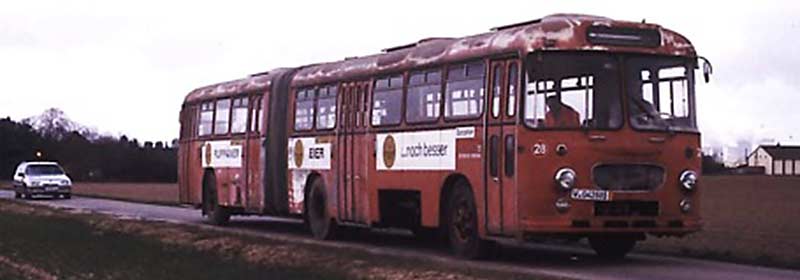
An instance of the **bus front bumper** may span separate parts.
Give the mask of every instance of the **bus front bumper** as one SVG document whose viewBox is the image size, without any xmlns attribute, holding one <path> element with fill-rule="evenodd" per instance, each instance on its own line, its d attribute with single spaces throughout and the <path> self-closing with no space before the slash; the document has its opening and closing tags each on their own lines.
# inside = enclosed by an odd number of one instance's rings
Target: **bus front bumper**
<svg viewBox="0 0 800 280">
<path fill-rule="evenodd" d="M 560 217 L 551 219 L 522 220 L 520 225 L 523 233 L 526 235 L 538 235 L 561 234 L 588 235 L 602 233 L 640 233 L 658 236 L 683 236 L 701 230 L 703 224 L 702 220 L 695 218 L 683 218 L 629 217 L 600 218 L 598 217 L 564 219 Z"/>
</svg>

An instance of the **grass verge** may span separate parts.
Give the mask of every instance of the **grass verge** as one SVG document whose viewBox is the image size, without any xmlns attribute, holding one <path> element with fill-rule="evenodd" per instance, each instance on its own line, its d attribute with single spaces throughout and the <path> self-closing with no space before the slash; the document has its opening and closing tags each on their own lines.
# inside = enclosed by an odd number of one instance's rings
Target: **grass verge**
<svg viewBox="0 0 800 280">
<path fill-rule="evenodd" d="M 240 258 L 228 257 L 174 244 L 166 244 L 158 240 L 119 231 L 103 230 L 81 220 L 60 215 L 51 210 L 37 211 L 45 213 L 23 213 L 16 211 L 0 211 L 0 224 L 4 225 L 0 233 L 0 255 L 7 260 L 0 268 L 0 279 L 14 279 L 21 275 L 36 278 L 81 279 L 261 279 L 265 276 L 275 279 L 345 279 L 347 275 L 334 271 L 284 266 L 262 266 L 250 263 Z"/>
<path fill-rule="evenodd" d="M 107 215 L 78 213 L 6 200 L 0 200 L 0 224 L 4 225 L 0 233 L 0 279 L 35 278 L 56 279 L 531 279 L 532 276 L 483 269 L 451 267 L 429 263 L 422 260 L 381 255 L 345 248 L 334 249 L 312 244 L 299 244 L 265 238 L 218 232 L 189 225 L 181 225 L 163 222 L 132 220 L 120 220 Z M 10 265 L 3 265 L 2 257 L 6 259 Z"/>
</svg>

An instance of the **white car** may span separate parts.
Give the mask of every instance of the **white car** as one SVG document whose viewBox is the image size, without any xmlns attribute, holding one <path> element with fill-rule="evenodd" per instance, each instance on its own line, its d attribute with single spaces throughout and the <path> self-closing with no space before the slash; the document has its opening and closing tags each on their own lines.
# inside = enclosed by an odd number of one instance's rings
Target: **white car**
<svg viewBox="0 0 800 280">
<path fill-rule="evenodd" d="M 18 166 L 14 175 L 14 189 L 16 198 L 31 198 L 35 195 L 47 195 L 55 197 L 71 198 L 71 192 L 72 182 L 57 162 L 23 162 Z"/>
</svg>

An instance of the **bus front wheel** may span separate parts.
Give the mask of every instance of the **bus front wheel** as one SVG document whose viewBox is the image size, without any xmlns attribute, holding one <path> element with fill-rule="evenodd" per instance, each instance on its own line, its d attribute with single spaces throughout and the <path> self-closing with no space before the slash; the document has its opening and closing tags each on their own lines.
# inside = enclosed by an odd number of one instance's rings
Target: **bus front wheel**
<svg viewBox="0 0 800 280">
<path fill-rule="evenodd" d="M 321 178 L 316 178 L 311 182 L 307 197 L 305 213 L 309 230 L 314 238 L 322 240 L 329 240 L 335 237 L 337 226 L 336 222 L 329 214 L 327 210 L 327 197 L 324 184 Z"/>
<path fill-rule="evenodd" d="M 637 239 L 635 236 L 628 236 L 622 235 L 620 236 L 597 236 L 589 237 L 589 244 L 599 257 L 610 259 L 623 259 L 635 246 Z"/>
<path fill-rule="evenodd" d="M 447 235 L 451 249 L 456 256 L 467 259 L 476 259 L 484 256 L 488 245 L 486 241 L 481 239 L 478 232 L 477 213 L 473 196 L 468 183 L 462 180 L 457 182 L 449 198 L 448 203 L 446 218 Z"/>
</svg>

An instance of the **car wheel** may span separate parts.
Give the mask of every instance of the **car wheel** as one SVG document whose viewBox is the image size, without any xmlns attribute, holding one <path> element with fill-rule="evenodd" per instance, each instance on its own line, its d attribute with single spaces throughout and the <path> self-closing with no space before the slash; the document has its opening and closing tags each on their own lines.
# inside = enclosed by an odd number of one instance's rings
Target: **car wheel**
<svg viewBox="0 0 800 280">
<path fill-rule="evenodd" d="M 330 215 L 327 209 L 327 197 L 324 184 L 321 178 L 315 178 L 311 183 L 306 202 L 304 214 L 305 214 L 309 230 L 314 238 L 322 240 L 327 240 L 334 239 L 337 229 L 337 223 Z"/>
<path fill-rule="evenodd" d="M 622 259 L 634 248 L 638 238 L 631 236 L 595 236 L 593 237 L 589 237 L 589 243 L 598 256 L 608 259 Z"/>
<path fill-rule="evenodd" d="M 454 255 L 466 259 L 477 259 L 485 256 L 488 245 L 486 241 L 481 239 L 478 232 L 477 213 L 471 189 L 466 181 L 460 180 L 456 184 L 449 198 L 446 217 L 447 235 L 451 249 Z"/>
<path fill-rule="evenodd" d="M 22 198 L 22 194 L 18 192 L 15 192 L 15 199 L 19 199 Z"/>
<path fill-rule="evenodd" d="M 63 195 L 63 198 L 66 199 L 71 199 L 71 194 L 67 194 Z"/>
</svg>

